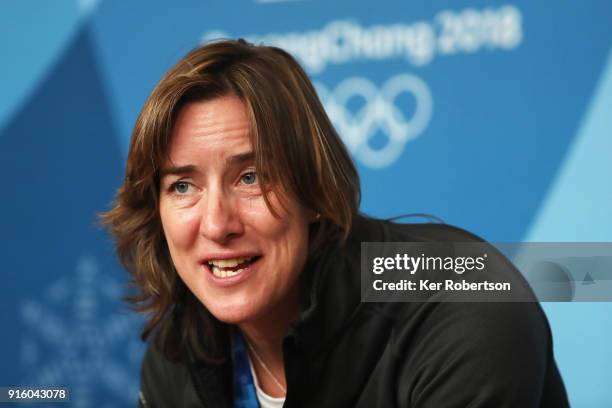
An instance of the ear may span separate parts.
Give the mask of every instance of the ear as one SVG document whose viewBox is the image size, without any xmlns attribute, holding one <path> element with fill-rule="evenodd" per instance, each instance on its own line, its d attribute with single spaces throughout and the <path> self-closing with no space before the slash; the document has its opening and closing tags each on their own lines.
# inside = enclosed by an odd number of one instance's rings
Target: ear
<svg viewBox="0 0 612 408">
<path fill-rule="evenodd" d="M 321 214 L 313 210 L 307 209 L 306 212 L 307 219 L 309 223 L 315 223 L 320 221 L 321 215 Z"/>
</svg>

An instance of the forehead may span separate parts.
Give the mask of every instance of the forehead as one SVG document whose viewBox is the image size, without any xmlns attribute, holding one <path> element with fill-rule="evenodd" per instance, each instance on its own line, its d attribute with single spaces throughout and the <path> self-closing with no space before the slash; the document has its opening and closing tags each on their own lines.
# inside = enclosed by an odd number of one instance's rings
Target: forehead
<svg viewBox="0 0 612 408">
<path fill-rule="evenodd" d="M 172 161 L 191 158 L 195 155 L 205 154 L 208 158 L 215 157 L 224 157 L 238 149 L 245 149 L 250 150 L 251 146 L 249 135 L 250 124 L 244 104 L 238 96 L 229 95 L 207 100 L 190 102 L 183 107 L 177 116 L 168 148 L 168 158 Z"/>
</svg>

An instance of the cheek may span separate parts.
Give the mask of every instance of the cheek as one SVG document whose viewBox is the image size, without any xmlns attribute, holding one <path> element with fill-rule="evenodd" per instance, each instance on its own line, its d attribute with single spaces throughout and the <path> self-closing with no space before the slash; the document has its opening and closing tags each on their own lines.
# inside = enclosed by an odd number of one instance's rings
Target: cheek
<svg viewBox="0 0 612 408">
<path fill-rule="evenodd" d="M 260 195 L 261 196 L 249 197 L 244 197 L 237 201 L 236 203 L 239 209 L 240 217 L 243 221 L 253 220 L 257 220 L 261 218 L 274 218 L 271 213 L 266 204 L 264 198 Z"/>
<path fill-rule="evenodd" d="M 275 261 L 292 268 L 301 265 L 307 254 L 309 241 L 309 232 L 308 223 L 302 216 L 301 212 L 296 214 L 289 214 L 279 211 L 277 218 L 268 209 L 265 202 L 256 214 L 252 214 L 250 218 L 252 230 L 262 241 L 270 254 L 274 254 Z"/>
<path fill-rule="evenodd" d="M 171 251 L 179 249 L 188 245 L 197 235 L 199 228 L 199 222 L 194 211 L 187 209 L 176 209 L 160 203 L 160 218 L 163 231 Z"/>
<path fill-rule="evenodd" d="M 278 210 L 278 216 L 273 215 L 262 196 L 248 200 L 241 203 L 241 218 L 246 225 L 250 226 L 251 231 L 261 239 L 269 243 L 276 243 L 286 237 L 290 232 L 290 226 L 287 220 L 287 216 L 280 210 Z"/>
</svg>

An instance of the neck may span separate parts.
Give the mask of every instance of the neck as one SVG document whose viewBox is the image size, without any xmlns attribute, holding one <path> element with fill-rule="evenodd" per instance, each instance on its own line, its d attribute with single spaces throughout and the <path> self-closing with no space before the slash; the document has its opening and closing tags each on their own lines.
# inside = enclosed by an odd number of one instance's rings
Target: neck
<svg viewBox="0 0 612 408">
<path fill-rule="evenodd" d="M 290 323 L 297 319 L 301 311 L 301 306 L 299 298 L 299 293 L 297 287 L 286 296 L 285 300 L 273 305 L 265 312 L 260 315 L 237 324 L 243 334 L 250 343 L 258 352 L 268 354 L 277 354 L 282 357 L 282 341 L 287 332 Z"/>
<path fill-rule="evenodd" d="M 252 346 L 261 354 L 279 356 L 282 360 L 282 341 L 287 332 L 290 323 L 298 317 L 300 312 L 299 304 L 295 304 L 290 307 L 277 308 L 260 318 L 251 320 L 238 324 L 238 326 L 243 334 Z"/>
<path fill-rule="evenodd" d="M 286 303 L 281 307 L 276 307 L 260 318 L 254 319 L 237 324 L 246 340 L 259 356 L 278 382 L 280 382 L 286 389 L 282 343 L 283 339 L 287 332 L 289 324 L 297 318 L 301 310 L 298 298 L 297 296 L 289 296 L 292 301 L 290 305 Z M 277 385 L 270 378 L 266 378 L 270 375 L 257 363 L 251 354 L 253 364 L 257 375 L 260 387 L 269 395 L 279 397 L 284 395 L 284 393 L 280 393 Z"/>
</svg>

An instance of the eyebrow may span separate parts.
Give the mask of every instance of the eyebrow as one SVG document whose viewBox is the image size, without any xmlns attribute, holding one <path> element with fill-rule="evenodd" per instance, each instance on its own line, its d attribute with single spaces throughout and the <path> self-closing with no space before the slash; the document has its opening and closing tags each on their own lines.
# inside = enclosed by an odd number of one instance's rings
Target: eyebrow
<svg viewBox="0 0 612 408">
<path fill-rule="evenodd" d="M 226 159 L 226 163 L 228 166 L 242 164 L 246 162 L 253 161 L 255 156 L 254 157 L 254 153 L 251 151 L 247 151 L 249 152 L 242 153 L 229 157 Z"/>
<path fill-rule="evenodd" d="M 196 165 L 189 165 L 177 166 L 173 166 L 167 167 L 160 169 L 160 179 L 162 179 L 166 176 L 171 175 L 183 175 L 198 172 Z M 243 153 L 237 154 L 227 158 L 226 163 L 227 166 L 233 166 L 245 163 L 254 160 L 254 153 L 251 151 Z"/>
<path fill-rule="evenodd" d="M 196 170 L 196 166 L 194 165 L 185 165 L 183 166 L 175 166 L 167 167 L 160 169 L 160 178 L 164 178 L 165 176 L 172 175 L 182 175 L 195 172 Z"/>
</svg>

